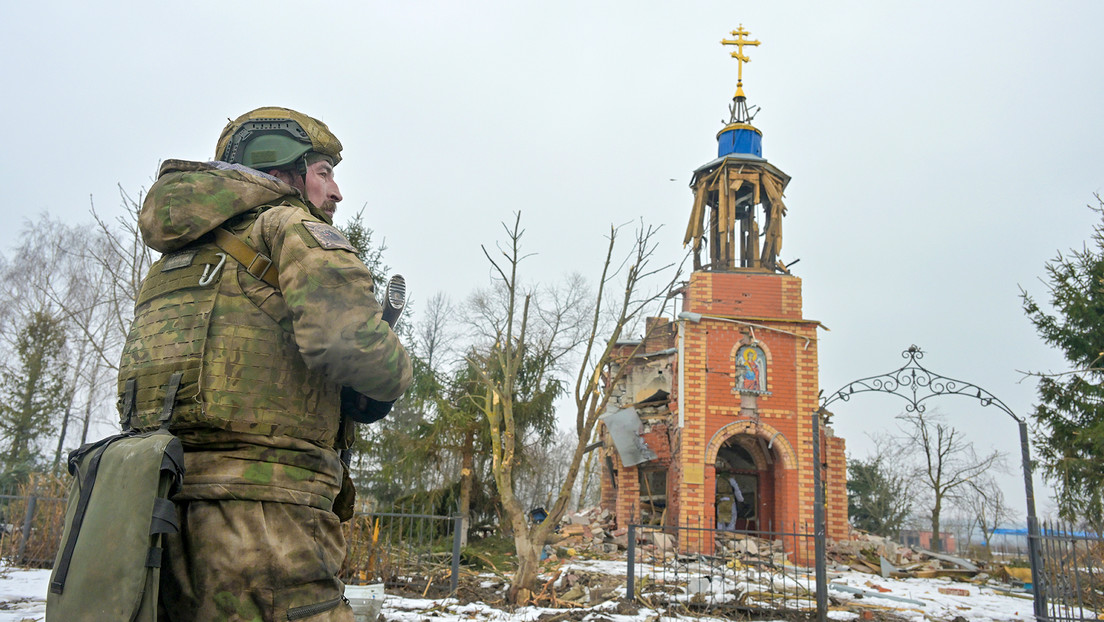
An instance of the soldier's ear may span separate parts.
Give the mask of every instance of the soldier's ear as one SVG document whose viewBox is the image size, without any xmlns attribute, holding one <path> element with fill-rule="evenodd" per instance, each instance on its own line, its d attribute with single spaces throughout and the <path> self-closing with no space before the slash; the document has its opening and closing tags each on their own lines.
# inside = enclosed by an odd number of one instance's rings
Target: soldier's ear
<svg viewBox="0 0 1104 622">
<path fill-rule="evenodd" d="M 272 176 L 300 191 L 305 193 L 305 182 L 303 177 L 286 169 L 273 169 L 266 172 Z"/>
</svg>

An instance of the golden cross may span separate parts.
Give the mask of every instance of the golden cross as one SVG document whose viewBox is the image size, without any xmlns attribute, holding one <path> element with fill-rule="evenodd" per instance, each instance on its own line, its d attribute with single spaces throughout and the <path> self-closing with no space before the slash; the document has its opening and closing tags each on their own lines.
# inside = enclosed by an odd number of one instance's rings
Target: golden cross
<svg viewBox="0 0 1104 622">
<path fill-rule="evenodd" d="M 734 40 L 726 39 L 721 40 L 722 45 L 735 45 L 738 49 L 730 53 L 731 57 L 735 58 L 739 61 L 738 78 L 738 87 L 742 85 L 742 67 L 743 63 L 750 62 L 750 58 L 743 53 L 743 46 L 757 46 L 761 43 L 757 40 L 748 40 L 744 38 L 750 33 L 743 28 L 741 23 L 739 27 L 736 31 L 731 31 L 731 35 L 738 37 Z"/>
</svg>

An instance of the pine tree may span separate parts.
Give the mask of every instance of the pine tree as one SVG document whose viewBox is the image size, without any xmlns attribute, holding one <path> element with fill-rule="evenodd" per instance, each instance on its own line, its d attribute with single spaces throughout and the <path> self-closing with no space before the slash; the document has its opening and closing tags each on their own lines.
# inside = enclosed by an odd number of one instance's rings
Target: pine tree
<svg viewBox="0 0 1104 622">
<path fill-rule="evenodd" d="M 849 518 L 855 527 L 876 535 L 891 537 L 897 536 L 904 522 L 911 513 L 913 496 L 908 479 L 902 474 L 894 472 L 889 465 L 892 458 L 880 453 L 865 460 L 849 459 L 847 484 Z"/>
<path fill-rule="evenodd" d="M 66 384 L 65 333 L 61 320 L 44 311 L 37 311 L 32 313 L 18 335 L 15 345 L 15 365 L 5 366 L 0 375 L 0 488 L 21 482 L 31 472 L 44 464 L 46 450 L 42 442 L 51 432 L 51 423 L 66 407 L 68 391 Z"/>
<path fill-rule="evenodd" d="M 1045 264 L 1046 278 L 1051 314 L 1044 310 L 1026 291 L 1022 291 L 1024 311 L 1044 341 L 1062 352 L 1072 370 L 1057 374 L 1039 374 L 1039 402 L 1032 413 L 1035 423 L 1035 446 L 1046 477 L 1056 485 L 1059 513 L 1066 520 L 1084 519 L 1098 529 L 1104 525 L 1104 367 L 1101 363 L 1104 358 L 1104 199 L 1097 195 L 1098 206 L 1088 206 L 1102 216 L 1102 222 L 1094 226 L 1090 244 L 1086 243 L 1080 251 L 1072 250 L 1066 255 L 1061 254 Z"/>
<path fill-rule="evenodd" d="M 364 210 L 362 209 L 344 225 L 337 227 L 357 251 L 359 257 L 371 271 L 377 291 L 377 298 L 381 295 L 382 289 L 386 282 L 390 268 L 384 263 L 383 254 L 386 249 L 386 240 L 376 245 L 373 241 L 374 232 L 364 221 Z"/>
</svg>

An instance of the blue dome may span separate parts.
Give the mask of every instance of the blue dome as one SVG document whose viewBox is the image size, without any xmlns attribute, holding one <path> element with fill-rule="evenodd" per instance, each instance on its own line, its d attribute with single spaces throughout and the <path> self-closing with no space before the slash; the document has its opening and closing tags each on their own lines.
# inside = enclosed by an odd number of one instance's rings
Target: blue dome
<svg viewBox="0 0 1104 622">
<path fill-rule="evenodd" d="M 718 145 L 718 158 L 731 154 L 749 154 L 758 157 L 762 157 L 762 134 L 757 128 L 745 123 L 734 123 L 727 126 L 717 135 Z"/>
</svg>

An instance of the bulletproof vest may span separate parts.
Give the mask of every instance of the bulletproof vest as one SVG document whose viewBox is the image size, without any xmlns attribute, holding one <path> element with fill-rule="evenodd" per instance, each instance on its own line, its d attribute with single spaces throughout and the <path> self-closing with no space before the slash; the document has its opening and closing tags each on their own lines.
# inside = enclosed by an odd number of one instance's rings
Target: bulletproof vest
<svg viewBox="0 0 1104 622">
<path fill-rule="evenodd" d="M 170 431 L 212 427 L 235 432 L 264 435 L 284 435 L 333 446 L 339 426 L 340 387 L 307 368 L 294 342 L 290 314 L 279 290 L 251 275 L 206 236 L 184 249 L 165 255 L 152 266 L 141 287 L 134 318 L 122 355 L 118 387 L 120 422 L 124 429 L 153 429 L 170 416 Z M 237 228 L 247 232 L 253 221 Z"/>
</svg>

